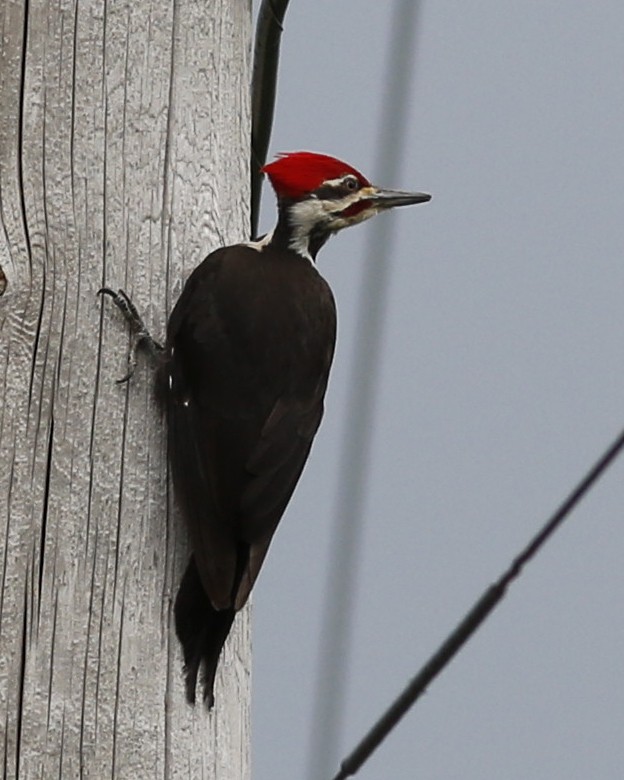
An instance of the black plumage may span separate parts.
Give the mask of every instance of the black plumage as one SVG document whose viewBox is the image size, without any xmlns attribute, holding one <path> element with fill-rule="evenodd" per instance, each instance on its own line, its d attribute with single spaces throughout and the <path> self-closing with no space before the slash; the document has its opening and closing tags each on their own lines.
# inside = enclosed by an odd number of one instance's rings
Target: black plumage
<svg viewBox="0 0 624 780">
<path fill-rule="evenodd" d="M 300 476 L 323 413 L 323 401 L 334 350 L 336 327 L 335 303 L 330 288 L 309 259 L 287 249 L 272 250 L 270 246 L 239 245 L 214 251 L 192 273 L 171 315 L 168 326 L 164 358 L 158 374 L 158 395 L 166 408 L 169 454 L 176 497 L 189 530 L 193 554 L 175 600 L 176 631 L 184 651 L 187 699 L 194 702 L 198 673 L 203 663 L 204 700 L 212 707 L 214 679 L 219 656 L 237 611 L 245 604 L 266 554 L 274 532 Z"/>
</svg>

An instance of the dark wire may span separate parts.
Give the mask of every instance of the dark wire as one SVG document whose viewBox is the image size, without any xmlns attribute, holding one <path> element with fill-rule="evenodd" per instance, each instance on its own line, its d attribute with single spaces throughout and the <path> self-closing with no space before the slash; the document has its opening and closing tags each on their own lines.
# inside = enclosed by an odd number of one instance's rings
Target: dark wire
<svg viewBox="0 0 624 780">
<path fill-rule="evenodd" d="M 265 163 L 271 135 L 274 113 L 280 44 L 284 17 L 290 0 L 263 0 L 258 15 L 255 40 L 252 85 L 251 105 L 252 119 L 251 144 L 251 237 L 255 238 L 257 234 L 263 175 L 259 172 Z"/>
<path fill-rule="evenodd" d="M 339 756 L 341 730 L 343 725 L 351 631 L 355 609 L 358 566 L 361 554 L 366 493 L 369 478 L 371 446 L 379 382 L 378 368 L 382 351 L 396 224 L 391 214 L 371 226 L 366 254 L 362 259 L 362 286 L 358 303 L 356 331 L 343 441 L 341 447 L 339 485 L 335 508 L 320 640 L 318 667 L 307 775 L 311 780 L 328 776 Z M 410 87 L 414 74 L 420 3 L 415 0 L 395 0 L 385 67 L 385 87 L 380 112 L 379 135 L 377 139 L 378 157 L 374 172 L 377 184 L 398 187 L 408 134 L 408 116 Z"/>
<path fill-rule="evenodd" d="M 537 553 L 558 528 L 613 461 L 624 447 L 624 430 L 563 502 L 538 533 L 516 558 L 495 584 L 490 586 L 440 647 L 361 741 L 355 749 L 341 764 L 340 770 L 333 780 L 343 780 L 354 775 L 393 729 L 425 690 L 431 681 L 438 675 L 485 620 L 504 596 L 508 587 L 521 573 L 523 568 Z"/>
</svg>

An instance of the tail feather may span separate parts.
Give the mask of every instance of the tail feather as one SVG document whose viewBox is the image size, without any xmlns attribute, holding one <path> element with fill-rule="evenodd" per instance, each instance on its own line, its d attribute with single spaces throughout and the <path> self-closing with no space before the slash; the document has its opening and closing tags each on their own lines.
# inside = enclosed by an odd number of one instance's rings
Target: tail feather
<svg viewBox="0 0 624 780">
<path fill-rule="evenodd" d="M 218 611 L 214 609 L 203 588 L 194 558 L 191 557 L 178 591 L 174 608 L 176 633 L 183 649 L 186 696 L 188 702 L 193 705 L 196 700 L 197 677 L 202 670 L 201 681 L 203 689 L 203 699 L 210 710 L 214 704 L 214 684 L 218 663 L 223 646 L 233 624 L 235 613 L 233 608 Z"/>
</svg>

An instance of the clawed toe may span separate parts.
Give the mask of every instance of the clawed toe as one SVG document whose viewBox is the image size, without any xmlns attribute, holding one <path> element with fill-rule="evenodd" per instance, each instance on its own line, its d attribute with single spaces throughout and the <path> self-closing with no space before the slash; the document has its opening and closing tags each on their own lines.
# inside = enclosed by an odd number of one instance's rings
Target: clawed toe
<svg viewBox="0 0 624 780">
<path fill-rule="evenodd" d="M 163 346 L 153 339 L 134 304 L 124 290 L 120 289 L 116 291 L 108 287 L 103 287 L 98 290 L 97 295 L 102 296 L 106 295 L 110 297 L 115 305 L 123 315 L 131 330 L 131 342 L 128 357 L 128 370 L 125 376 L 118 380 L 116 384 L 124 384 L 132 378 L 137 365 L 137 353 L 140 348 L 144 348 L 154 357 L 160 354 L 163 350 Z"/>
<path fill-rule="evenodd" d="M 145 325 L 135 306 L 132 301 L 123 289 L 119 289 L 116 293 L 113 289 L 107 287 L 103 287 L 98 290 L 97 295 L 109 295 L 114 303 L 121 312 L 126 320 L 135 331 L 148 333 Z"/>
</svg>

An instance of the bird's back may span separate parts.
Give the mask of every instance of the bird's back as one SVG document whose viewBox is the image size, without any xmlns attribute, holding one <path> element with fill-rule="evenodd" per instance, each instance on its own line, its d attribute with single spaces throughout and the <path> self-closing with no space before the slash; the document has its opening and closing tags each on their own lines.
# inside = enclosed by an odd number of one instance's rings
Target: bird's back
<svg viewBox="0 0 624 780">
<path fill-rule="evenodd" d="M 271 537 L 295 487 L 322 416 L 324 395 L 334 348 L 336 321 L 333 297 L 327 284 L 309 261 L 294 253 L 271 253 L 240 245 L 215 251 L 192 273 L 169 320 L 165 364 L 160 374 L 160 395 L 166 398 L 169 433 L 169 451 L 176 494 L 188 524 L 200 577 L 215 608 L 242 606 L 257 575 Z"/>
</svg>

